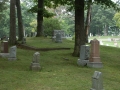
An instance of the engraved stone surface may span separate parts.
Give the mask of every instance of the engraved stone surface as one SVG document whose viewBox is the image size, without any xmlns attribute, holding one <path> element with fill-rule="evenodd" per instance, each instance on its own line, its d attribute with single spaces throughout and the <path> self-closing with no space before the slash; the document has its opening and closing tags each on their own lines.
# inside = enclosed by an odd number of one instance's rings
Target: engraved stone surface
<svg viewBox="0 0 120 90">
<path fill-rule="evenodd" d="M 55 42 L 58 43 L 62 43 L 62 39 L 61 34 L 56 34 L 56 38 Z"/>
<path fill-rule="evenodd" d="M 98 71 L 95 71 L 92 77 L 92 88 L 89 90 L 104 90 L 103 87 L 103 82 L 102 73 Z"/>
<path fill-rule="evenodd" d="M 55 35 L 60 34 L 61 36 L 61 38 L 65 38 L 65 32 L 62 30 L 54 30 L 53 32 L 53 36 L 57 36 Z"/>
<path fill-rule="evenodd" d="M 22 44 L 25 44 L 26 42 L 26 37 L 23 37 L 22 42 Z"/>
<path fill-rule="evenodd" d="M 10 52 L 8 60 L 16 60 L 16 55 L 17 47 L 15 46 L 10 47 L 10 51 L 9 49 Z"/>
<path fill-rule="evenodd" d="M 41 68 L 39 62 L 40 57 L 40 53 L 38 52 L 36 52 L 35 54 L 34 52 L 33 59 L 30 66 L 30 70 L 35 71 L 39 71 Z"/>
<path fill-rule="evenodd" d="M 80 52 L 80 59 L 78 59 L 77 64 L 83 66 L 87 65 L 88 60 L 89 62 L 89 57 L 90 47 L 87 45 L 81 45 Z"/>
</svg>

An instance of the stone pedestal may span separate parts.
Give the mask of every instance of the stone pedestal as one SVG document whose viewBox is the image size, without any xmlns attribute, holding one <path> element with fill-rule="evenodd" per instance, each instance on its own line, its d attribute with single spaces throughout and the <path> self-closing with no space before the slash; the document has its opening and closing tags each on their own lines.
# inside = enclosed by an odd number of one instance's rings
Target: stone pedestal
<svg viewBox="0 0 120 90">
<path fill-rule="evenodd" d="M 39 71 L 40 69 L 40 64 L 38 63 L 31 63 L 30 68 L 30 70 L 35 71 Z"/>
<path fill-rule="evenodd" d="M 103 65 L 100 59 L 99 46 L 99 41 L 96 39 L 95 39 L 91 41 L 91 49 L 89 62 L 87 64 L 88 67 L 99 68 L 103 67 Z"/>
<path fill-rule="evenodd" d="M 81 66 L 86 66 L 89 61 L 88 58 L 89 60 L 89 50 L 90 52 L 89 48 L 90 49 L 88 45 L 81 45 L 80 50 L 80 59 L 78 59 L 77 64 Z"/>
<path fill-rule="evenodd" d="M 80 66 L 86 66 L 89 61 L 90 60 L 84 60 L 78 59 L 77 64 Z"/>
<path fill-rule="evenodd" d="M 9 53 L 0 53 L 0 57 L 4 57 L 7 58 L 9 57 Z"/>
</svg>

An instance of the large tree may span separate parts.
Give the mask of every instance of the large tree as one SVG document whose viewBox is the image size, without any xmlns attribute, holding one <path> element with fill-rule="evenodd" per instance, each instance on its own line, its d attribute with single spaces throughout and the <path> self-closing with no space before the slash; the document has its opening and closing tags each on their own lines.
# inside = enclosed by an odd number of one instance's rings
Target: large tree
<svg viewBox="0 0 120 90">
<path fill-rule="evenodd" d="M 38 4 L 37 17 L 37 33 L 36 37 L 44 36 L 43 35 L 43 14 L 44 4 L 44 0 L 38 0 Z"/>
<path fill-rule="evenodd" d="M 16 15 L 15 10 L 16 0 L 10 0 L 10 30 L 9 39 L 9 43 L 10 45 L 14 45 L 16 42 Z"/>
<path fill-rule="evenodd" d="M 20 0 L 16 0 L 17 12 L 18 24 L 18 40 L 21 41 L 22 41 L 23 37 L 24 37 L 23 24 L 22 18 L 21 9 Z"/>
<path fill-rule="evenodd" d="M 84 23 L 84 0 L 75 0 L 75 42 L 73 56 L 79 56 L 80 46 L 85 44 L 85 36 Z"/>
<path fill-rule="evenodd" d="M 86 33 L 84 27 L 84 1 L 85 1 L 87 0 L 82 0 L 78 1 L 80 0 L 75 0 L 75 22 L 76 22 L 75 25 L 75 44 L 74 49 L 73 56 L 79 56 L 80 50 L 80 46 L 85 44 L 86 40 L 85 42 L 86 38 L 85 40 Z M 117 8 L 116 7 L 116 5 L 113 1 L 109 0 L 104 0 L 106 1 L 100 0 L 93 0 L 96 2 L 94 3 L 101 4 L 104 6 Z M 88 2 L 92 3 L 92 0 L 88 0 Z M 81 23 L 79 19 L 83 19 L 81 21 Z M 77 7 L 82 7 L 80 8 L 76 8 Z"/>
<path fill-rule="evenodd" d="M 92 0 L 47 0 L 47 2 L 48 2 L 52 1 L 52 5 L 53 3 L 55 7 L 59 5 L 59 4 L 63 5 L 67 4 L 67 5 L 71 6 L 70 9 L 73 8 L 75 9 L 75 44 L 74 49 L 73 56 L 79 56 L 80 50 L 80 46 L 85 44 L 86 40 L 85 42 L 86 38 L 85 40 L 86 33 L 84 27 L 84 2 L 88 1 L 89 2 L 90 2 L 91 4 Z M 109 6 L 113 7 L 116 7 L 116 4 L 111 0 L 94 0 L 94 2 L 98 4 L 102 4 L 104 6 L 111 7 Z M 43 1 L 40 2 L 43 3 Z M 42 13 L 41 14 L 42 16 Z"/>
</svg>

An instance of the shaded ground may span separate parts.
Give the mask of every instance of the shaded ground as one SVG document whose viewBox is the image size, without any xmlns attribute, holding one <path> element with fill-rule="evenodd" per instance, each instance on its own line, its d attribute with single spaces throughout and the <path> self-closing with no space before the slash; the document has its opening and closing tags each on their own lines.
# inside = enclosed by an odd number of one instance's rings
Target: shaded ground
<svg viewBox="0 0 120 90">
<path fill-rule="evenodd" d="M 25 49 L 30 50 L 40 51 L 44 51 L 57 50 L 70 50 L 70 48 L 38 48 L 31 46 L 30 46 L 23 44 L 17 44 L 17 48 Z"/>
</svg>

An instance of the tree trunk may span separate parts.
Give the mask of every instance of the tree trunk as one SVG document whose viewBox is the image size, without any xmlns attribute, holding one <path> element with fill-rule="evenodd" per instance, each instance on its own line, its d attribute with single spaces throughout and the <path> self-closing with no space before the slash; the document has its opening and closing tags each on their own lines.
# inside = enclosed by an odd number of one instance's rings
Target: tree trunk
<svg viewBox="0 0 120 90">
<path fill-rule="evenodd" d="M 9 41 L 10 46 L 11 45 L 15 45 L 16 43 L 16 21 L 15 8 L 16 0 L 10 0 L 10 28 Z"/>
<path fill-rule="evenodd" d="M 37 19 L 37 33 L 36 37 L 44 36 L 43 35 L 43 12 L 44 0 L 38 0 L 38 6 Z"/>
<path fill-rule="evenodd" d="M 23 41 L 22 40 L 24 36 L 24 31 L 23 33 L 24 29 L 23 31 L 23 25 L 21 12 L 20 0 L 16 0 L 17 12 L 18 24 L 18 37 L 19 35 L 18 39 L 19 41 Z"/>
<path fill-rule="evenodd" d="M 88 32 L 90 27 L 91 17 L 91 2 L 88 2 L 88 9 L 87 14 L 85 27 L 86 35 L 86 43 L 88 43 Z"/>
<path fill-rule="evenodd" d="M 85 33 L 86 35 L 84 28 L 84 0 L 75 0 L 75 42 L 73 56 L 79 56 L 80 52 L 80 47 L 81 45 L 85 45 Z"/>
</svg>

